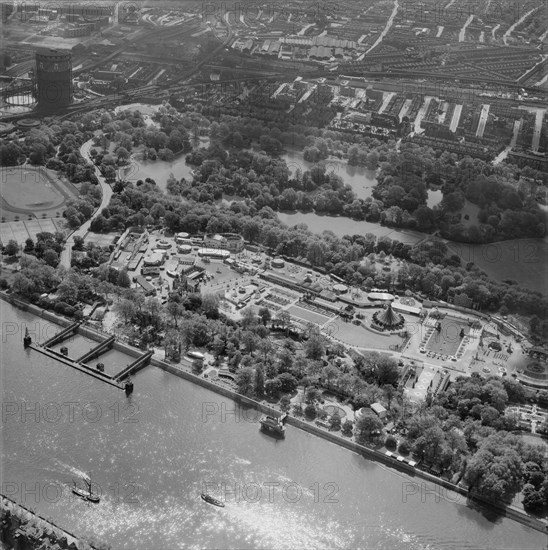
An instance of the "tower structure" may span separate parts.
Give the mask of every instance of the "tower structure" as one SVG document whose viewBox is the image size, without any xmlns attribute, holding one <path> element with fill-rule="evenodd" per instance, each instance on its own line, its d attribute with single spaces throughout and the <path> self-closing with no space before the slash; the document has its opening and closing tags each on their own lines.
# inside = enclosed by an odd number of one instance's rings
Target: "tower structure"
<svg viewBox="0 0 548 550">
<path fill-rule="evenodd" d="M 72 103 L 72 97 L 73 93 L 72 84 L 72 59 L 71 52 L 67 50 L 45 49 L 41 49 L 36 52 L 36 81 L 38 108 L 45 111 L 53 111 L 61 109 Z"/>
</svg>

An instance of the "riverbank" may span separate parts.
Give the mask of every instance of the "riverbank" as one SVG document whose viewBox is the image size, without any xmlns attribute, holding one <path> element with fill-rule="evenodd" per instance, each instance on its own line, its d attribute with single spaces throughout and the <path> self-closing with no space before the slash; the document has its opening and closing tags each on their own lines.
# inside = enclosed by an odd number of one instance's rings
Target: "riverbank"
<svg viewBox="0 0 548 550">
<path fill-rule="evenodd" d="M 11 548 L 42 549 L 76 548 L 80 550 L 95 550 L 96 547 L 81 540 L 71 533 L 19 503 L 0 493 L 0 510 L 2 527 L 0 531 L 2 544 L 9 544 Z"/>
<path fill-rule="evenodd" d="M 480 495 L 471 493 L 465 488 L 454 484 L 388 456 L 381 452 L 359 444 L 337 434 L 316 426 L 294 417 L 288 416 L 286 424 L 290 425 L 343 447 L 366 458 L 377 462 L 406 474 L 435 484 L 444 489 L 471 500 L 496 512 L 540 532 L 546 532 L 548 524 L 536 518 L 529 516 L 522 510 L 514 506 L 506 506 L 486 499 Z M 204 378 L 173 365 L 157 359 L 152 359 L 151 364 L 161 369 L 230 399 L 243 407 L 256 410 L 264 414 L 277 416 L 281 414 L 280 410 L 242 395 L 226 386 L 212 382 Z M 419 491 L 427 491 L 417 483 L 413 488 Z M 445 492 L 439 491 L 440 498 Z"/>
<path fill-rule="evenodd" d="M 317 436 L 367 458 L 404 473 L 435 484 L 440 487 L 463 497 L 477 502 L 495 511 L 502 516 L 506 516 L 540 532 L 546 532 L 546 523 L 528 515 L 521 509 L 514 506 L 508 506 L 489 501 L 478 495 L 470 494 L 468 490 L 389 457 L 379 451 L 366 447 L 337 434 L 290 416 L 287 424 Z M 279 415 L 281 411 L 266 404 L 239 394 L 229 387 L 222 384 L 211 381 L 177 366 L 153 357 L 150 364 L 161 369 L 216 393 L 230 399 L 241 406 L 259 411 L 264 414 Z M 0 293 L 0 298 L 25 311 L 63 327 L 71 324 L 70 320 L 60 317 L 31 304 L 26 303 L 4 293 Z M 143 352 L 124 343 L 116 342 L 116 348 L 134 357 L 140 356 Z M 104 339 L 104 333 L 88 327 L 82 327 L 82 334 L 97 341 Z"/>
</svg>

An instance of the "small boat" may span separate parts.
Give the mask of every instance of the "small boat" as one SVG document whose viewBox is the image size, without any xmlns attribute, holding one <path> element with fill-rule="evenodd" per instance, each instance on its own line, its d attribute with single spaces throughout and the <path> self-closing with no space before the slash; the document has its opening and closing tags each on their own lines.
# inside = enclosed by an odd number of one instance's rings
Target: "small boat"
<svg viewBox="0 0 548 550">
<path fill-rule="evenodd" d="M 87 490 L 80 488 L 76 486 L 76 483 L 73 479 L 74 487 L 72 488 L 72 492 L 81 498 L 90 502 L 97 503 L 100 501 L 100 497 L 96 494 L 92 493 L 91 483 L 90 479 L 83 478 L 84 483 L 87 485 Z"/>
<path fill-rule="evenodd" d="M 201 498 L 206 502 L 212 505 L 214 505 L 220 507 L 225 507 L 225 504 L 221 501 L 215 498 L 208 494 L 202 493 Z"/>
</svg>

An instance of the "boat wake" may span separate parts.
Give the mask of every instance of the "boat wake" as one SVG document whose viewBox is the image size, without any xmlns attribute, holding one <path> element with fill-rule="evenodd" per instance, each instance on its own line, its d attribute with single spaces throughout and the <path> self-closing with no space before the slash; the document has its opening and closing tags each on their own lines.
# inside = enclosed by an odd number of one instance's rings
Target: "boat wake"
<svg viewBox="0 0 548 550">
<path fill-rule="evenodd" d="M 88 473 L 84 471 L 72 466 L 57 459 L 54 459 L 58 466 L 62 469 L 64 473 L 69 473 L 74 476 L 85 479 L 85 480 L 90 481 Z"/>
</svg>

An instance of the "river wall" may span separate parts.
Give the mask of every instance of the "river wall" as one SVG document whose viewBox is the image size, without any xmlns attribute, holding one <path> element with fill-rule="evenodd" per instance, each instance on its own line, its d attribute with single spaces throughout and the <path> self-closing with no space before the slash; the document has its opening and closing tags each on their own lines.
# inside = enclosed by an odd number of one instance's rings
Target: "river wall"
<svg viewBox="0 0 548 550">
<path fill-rule="evenodd" d="M 95 550 L 96 547 L 89 543 L 84 542 L 70 532 L 60 527 L 51 521 L 46 519 L 23 505 L 16 502 L 4 495 L 0 493 L 0 505 L 3 510 L 18 519 L 15 522 L 7 520 L 2 522 L 2 543 L 9 544 L 15 540 L 13 536 L 17 533 L 20 537 L 17 541 L 17 548 L 39 548 L 31 544 L 30 540 L 35 540 L 36 533 L 35 529 L 27 535 L 27 527 L 34 523 L 40 534 L 40 539 L 38 542 L 43 549 L 77 548 L 81 550 Z"/>
<path fill-rule="evenodd" d="M 521 509 L 514 506 L 492 501 L 469 491 L 465 488 L 457 485 L 387 456 L 383 452 L 363 446 L 342 436 L 288 415 L 286 423 L 336 444 L 363 456 L 368 459 L 376 461 L 412 476 L 417 477 L 479 503 L 492 510 L 496 510 L 500 515 L 509 517 L 531 528 L 542 532 L 546 532 L 548 525 L 544 522 L 528 515 Z M 244 407 L 257 410 L 262 413 L 276 416 L 280 414 L 279 410 L 269 405 L 240 394 L 221 383 L 217 383 L 171 364 L 153 357 L 150 364 L 177 376 L 230 399 Z M 0 299 L 7 301 L 18 307 L 62 326 L 68 326 L 73 322 L 59 316 L 0 292 Z M 105 339 L 105 334 L 87 327 L 79 327 L 79 333 L 99 341 Z M 142 351 L 117 341 L 114 347 L 134 357 L 142 356 Z"/>
<path fill-rule="evenodd" d="M 368 459 L 377 461 L 411 476 L 423 479 L 467 499 L 471 499 L 491 509 L 495 509 L 500 515 L 509 517 L 531 528 L 546 533 L 546 524 L 539 520 L 528 515 L 522 510 L 513 506 L 507 506 L 501 503 L 491 501 L 479 495 L 472 493 L 465 488 L 457 485 L 387 456 L 382 452 L 366 447 L 333 432 L 328 431 L 294 417 L 288 415 L 286 423 L 290 425 L 336 444 L 363 456 Z M 279 415 L 281 411 L 268 405 L 237 393 L 226 386 L 209 380 L 157 359 L 152 359 L 151 364 L 173 374 L 232 400 L 244 407 L 257 410 L 264 414 Z M 427 491 L 417 481 L 414 489 L 424 492 Z M 443 491 L 436 491 L 441 499 L 444 495 Z M 458 501 L 453 496 L 452 501 Z M 402 497 L 404 496 L 402 485 Z"/>
</svg>

